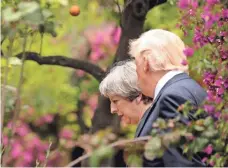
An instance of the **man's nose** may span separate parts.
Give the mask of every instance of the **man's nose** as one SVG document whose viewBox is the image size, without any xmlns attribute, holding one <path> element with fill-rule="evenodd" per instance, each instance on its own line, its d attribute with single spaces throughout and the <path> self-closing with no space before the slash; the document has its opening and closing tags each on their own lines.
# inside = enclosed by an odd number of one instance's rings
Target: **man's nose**
<svg viewBox="0 0 228 168">
<path fill-rule="evenodd" d="M 111 105 L 111 112 L 112 114 L 117 113 L 117 107 L 116 109 L 115 104 L 114 106 L 112 102 Z"/>
</svg>

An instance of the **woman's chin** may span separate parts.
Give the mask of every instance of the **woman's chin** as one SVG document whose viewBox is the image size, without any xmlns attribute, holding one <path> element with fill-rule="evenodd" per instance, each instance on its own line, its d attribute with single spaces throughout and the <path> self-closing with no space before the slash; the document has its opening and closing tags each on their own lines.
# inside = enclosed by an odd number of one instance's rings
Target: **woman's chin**
<svg viewBox="0 0 228 168">
<path fill-rule="evenodd" d="M 122 118 L 121 116 L 121 125 L 125 127 L 126 126 L 132 124 L 137 124 L 137 122 L 135 120 L 131 119 L 128 117 L 123 116 Z"/>
</svg>

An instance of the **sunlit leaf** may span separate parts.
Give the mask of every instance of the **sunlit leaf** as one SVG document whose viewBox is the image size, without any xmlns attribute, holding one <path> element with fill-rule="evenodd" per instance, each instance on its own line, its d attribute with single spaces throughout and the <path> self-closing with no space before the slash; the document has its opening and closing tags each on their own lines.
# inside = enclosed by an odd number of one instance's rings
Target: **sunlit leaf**
<svg viewBox="0 0 228 168">
<path fill-rule="evenodd" d="M 38 3 L 34 1 L 32 1 L 28 2 L 30 1 L 24 2 L 23 1 L 19 3 L 18 6 L 19 9 L 23 16 L 26 15 L 30 14 L 34 12 L 39 9 L 39 5 Z"/>
<path fill-rule="evenodd" d="M 162 155 L 160 154 L 164 152 L 164 148 L 163 150 L 161 140 L 159 137 L 153 137 L 152 139 L 147 142 L 145 146 L 145 150 L 144 154 L 145 156 L 148 160 L 152 160 L 156 158 L 156 157 L 160 157 Z"/>
<path fill-rule="evenodd" d="M 58 1 L 61 5 L 66 6 L 69 4 L 68 0 L 58 0 Z"/>
<path fill-rule="evenodd" d="M 11 57 L 10 59 L 9 57 L 9 64 L 12 65 L 21 65 L 22 63 L 22 62 L 19 58 L 15 57 Z"/>
<path fill-rule="evenodd" d="M 52 12 L 46 9 L 44 9 L 43 8 L 42 13 L 44 17 L 44 19 L 46 19 L 52 16 L 53 16 Z"/>
<path fill-rule="evenodd" d="M 204 131 L 206 129 L 203 127 L 198 125 L 194 125 L 194 129 L 198 131 Z"/>
<path fill-rule="evenodd" d="M 20 11 L 14 12 L 13 8 L 9 7 L 5 9 L 2 11 L 2 16 L 4 21 L 9 22 L 17 21 L 21 18 L 22 14 L 22 12 Z"/>
</svg>

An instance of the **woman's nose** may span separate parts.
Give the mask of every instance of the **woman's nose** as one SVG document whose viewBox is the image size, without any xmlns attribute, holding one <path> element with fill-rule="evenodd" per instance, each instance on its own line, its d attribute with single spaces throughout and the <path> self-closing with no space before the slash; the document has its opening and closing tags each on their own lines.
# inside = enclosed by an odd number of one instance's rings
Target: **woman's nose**
<svg viewBox="0 0 228 168">
<path fill-rule="evenodd" d="M 116 109 L 115 104 L 114 106 L 112 102 L 111 105 L 111 112 L 112 114 L 117 113 L 117 107 Z"/>
</svg>

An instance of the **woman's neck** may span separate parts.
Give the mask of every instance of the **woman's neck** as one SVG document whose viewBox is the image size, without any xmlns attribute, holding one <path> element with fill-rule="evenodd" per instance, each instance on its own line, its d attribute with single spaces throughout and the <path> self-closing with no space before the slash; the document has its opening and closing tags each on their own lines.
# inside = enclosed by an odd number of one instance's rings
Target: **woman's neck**
<svg viewBox="0 0 228 168">
<path fill-rule="evenodd" d="M 153 103 L 147 103 L 149 104 L 144 105 L 146 104 L 143 104 L 143 107 L 140 113 L 139 118 L 139 122 L 141 120 L 144 114 L 147 110 L 152 104 Z"/>
</svg>

